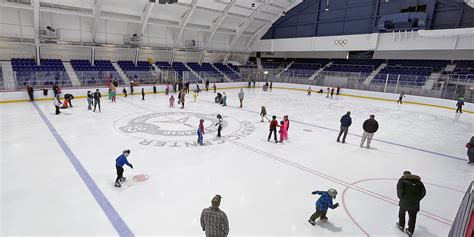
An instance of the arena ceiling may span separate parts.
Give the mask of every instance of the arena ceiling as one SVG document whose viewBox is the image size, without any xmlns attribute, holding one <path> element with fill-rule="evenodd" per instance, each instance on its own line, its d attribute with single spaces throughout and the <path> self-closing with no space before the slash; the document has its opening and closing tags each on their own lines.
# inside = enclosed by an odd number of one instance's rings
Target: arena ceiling
<svg viewBox="0 0 474 237">
<path fill-rule="evenodd" d="M 249 45 L 254 41 L 261 38 L 276 20 L 292 8 L 302 2 L 302 0 L 179 0 L 177 4 L 167 5 L 152 3 L 147 0 L 0 0 L 0 8 L 14 8 L 28 10 L 34 15 L 32 23 L 36 32 L 40 26 L 41 14 L 53 13 L 80 17 L 90 19 L 92 40 L 95 41 L 100 22 L 104 20 L 134 23 L 138 26 L 131 30 L 130 34 L 143 34 L 149 26 L 157 25 L 168 28 L 173 31 L 174 41 L 180 41 L 184 32 L 189 30 L 207 33 L 205 39 L 210 42 L 217 35 L 221 34 L 230 36 L 229 45 L 231 49 L 240 41 L 244 42 Z"/>
</svg>

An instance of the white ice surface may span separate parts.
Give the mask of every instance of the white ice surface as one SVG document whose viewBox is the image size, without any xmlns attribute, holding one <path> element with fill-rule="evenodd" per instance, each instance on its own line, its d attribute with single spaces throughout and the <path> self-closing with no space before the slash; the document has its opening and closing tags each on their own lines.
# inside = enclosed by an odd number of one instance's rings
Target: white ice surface
<svg viewBox="0 0 474 237">
<path fill-rule="evenodd" d="M 63 114 L 56 116 L 51 101 L 37 102 L 40 108 L 131 230 L 137 236 L 203 235 L 199 223 L 200 211 L 209 205 L 213 195 L 219 194 L 223 196 L 221 209 L 228 214 L 231 236 L 348 236 L 405 236 L 394 227 L 398 211 L 395 185 L 404 169 L 420 175 L 427 189 L 427 197 L 422 201 L 416 229 L 417 236 L 446 236 L 456 213 L 465 189 L 474 177 L 474 167 L 467 165 L 465 144 L 473 134 L 473 115 L 467 114 L 456 116 L 454 111 L 410 104 L 399 105 L 389 102 L 348 97 L 325 98 L 317 93 L 307 98 L 306 93 L 284 90 L 263 93 L 258 89 L 245 89 L 244 109 L 238 109 L 237 90 L 227 90 L 229 107 L 224 108 L 212 102 L 215 94 L 202 92 L 197 103 L 188 96 L 185 109 L 168 109 L 167 95 L 147 95 L 145 101 L 141 101 L 141 96 L 120 97 L 115 105 L 103 97 L 101 114 L 88 111 L 86 99 L 73 100 L 74 108 L 63 110 Z M 27 103 L 0 104 L 1 120 L 1 236 L 66 235 L 117 235 L 116 231 L 32 105 Z M 245 133 L 238 139 L 231 137 L 215 140 L 216 132 L 204 134 L 204 139 L 215 145 L 194 147 L 195 136 L 172 137 L 138 133 L 126 134 L 117 129 L 132 119 L 140 116 L 163 112 L 184 112 L 210 114 L 222 113 L 228 123 L 222 135 Z M 310 192 L 335 187 L 339 192 L 336 202 L 342 203 L 340 208 L 328 212 L 329 221 L 313 227 L 307 223 L 317 197 Z M 267 142 L 268 124 L 259 122 L 260 105 L 265 105 L 269 114 L 281 117 L 287 113 L 291 121 L 288 142 L 281 144 Z M 198 118 L 191 115 L 161 115 L 146 121 L 163 129 L 195 131 Z M 125 168 L 125 176 L 130 178 L 121 190 L 113 187 L 115 176 L 114 160 L 125 147 L 131 149 L 130 161 L 136 169 Z M 381 127 L 375 136 L 370 150 L 359 148 L 362 122 L 374 113 Z M 335 142 L 340 118 L 347 110 L 352 112 L 353 124 L 345 145 Z M 131 178 L 138 174 L 147 174 L 151 179 L 142 183 L 132 182 Z M 146 146 L 141 138 L 168 142 L 162 148 L 156 141 Z M 179 147 L 170 147 L 171 141 L 178 141 Z M 212 127 L 211 122 L 206 120 L 206 127 Z M 168 121 L 184 121 L 185 125 Z M 433 153 L 447 154 L 452 158 Z"/>
</svg>

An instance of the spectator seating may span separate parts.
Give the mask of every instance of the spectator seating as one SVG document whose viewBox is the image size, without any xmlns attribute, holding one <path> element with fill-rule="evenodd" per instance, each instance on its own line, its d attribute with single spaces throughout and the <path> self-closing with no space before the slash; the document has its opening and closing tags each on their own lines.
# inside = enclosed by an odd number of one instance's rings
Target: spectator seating
<svg viewBox="0 0 474 237">
<path fill-rule="evenodd" d="M 92 65 L 89 60 L 71 60 L 70 62 L 76 74 L 82 85 L 93 85 L 106 84 L 111 81 L 116 80 L 121 84 L 125 83 L 115 68 L 109 60 L 95 60 L 95 65 Z"/>
<path fill-rule="evenodd" d="M 17 82 L 18 88 L 24 88 L 28 84 L 38 87 L 47 86 L 51 86 L 57 83 L 58 85 L 63 86 L 72 86 L 71 82 L 62 62 L 60 59 L 40 59 L 40 65 L 37 65 L 35 60 L 31 58 L 12 58 L 11 60 L 13 71 L 14 69 Z"/>
<path fill-rule="evenodd" d="M 135 82 L 144 83 L 154 83 L 155 79 L 151 71 L 152 71 L 152 66 L 149 62 L 145 61 L 138 61 L 136 66 L 132 61 L 118 61 L 117 63 L 122 70 L 129 79 L 130 80 L 134 80 Z"/>
<path fill-rule="evenodd" d="M 451 79 L 453 80 L 466 81 L 474 81 L 474 60 L 457 60 L 453 62 L 456 66 L 453 72 L 452 71 Z"/>
<path fill-rule="evenodd" d="M 369 75 L 374 70 L 378 68 L 385 60 L 377 59 L 333 59 L 335 60 L 330 60 L 332 61 L 332 65 L 324 69 L 326 70 L 323 71 L 334 72 L 357 73 L 361 74 L 365 77 Z"/>
<path fill-rule="evenodd" d="M 288 77 L 307 78 L 311 77 L 317 71 L 321 68 L 325 66 L 329 61 L 328 59 L 295 59 L 292 65 L 285 71 L 280 75 L 283 77 Z"/>
<path fill-rule="evenodd" d="M 233 81 L 242 81 L 242 78 L 233 68 L 237 68 L 238 71 L 238 67 L 236 67 L 236 66 L 232 68 L 232 66 L 231 65 L 227 65 L 220 63 L 214 63 L 214 66 L 223 73 L 230 79 Z"/>
<path fill-rule="evenodd" d="M 203 79 L 208 80 L 212 82 L 219 82 L 224 81 L 224 76 L 220 71 L 215 68 L 209 63 L 202 63 L 201 65 L 195 62 L 191 62 L 186 64 Z M 190 80 L 191 83 L 196 82 L 198 81 L 192 81 Z M 198 78 L 195 79 L 199 80 Z"/>
<path fill-rule="evenodd" d="M 3 73 L 2 66 L 0 63 L 0 89 L 5 89 L 5 88 L 3 77 Z"/>
</svg>

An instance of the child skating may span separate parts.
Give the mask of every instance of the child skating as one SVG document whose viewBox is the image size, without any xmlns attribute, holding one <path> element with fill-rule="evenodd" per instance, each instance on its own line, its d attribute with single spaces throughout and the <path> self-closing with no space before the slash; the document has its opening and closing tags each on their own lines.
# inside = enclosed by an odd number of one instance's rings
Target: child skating
<svg viewBox="0 0 474 237">
<path fill-rule="evenodd" d="M 123 151 L 122 155 L 119 156 L 116 160 L 116 165 L 117 177 L 115 183 L 115 187 L 121 188 L 121 183 L 125 181 L 126 179 L 127 178 L 123 177 L 123 173 L 124 171 L 123 166 L 126 165 L 133 169 L 133 165 L 128 162 L 127 157 L 129 156 L 130 152 L 131 151 L 127 149 Z"/>
<path fill-rule="evenodd" d="M 327 192 L 325 191 L 315 191 L 311 193 L 314 195 L 321 195 L 321 197 L 317 200 L 316 205 L 316 212 L 312 214 L 309 220 L 308 221 L 310 224 L 314 226 L 315 224 L 316 219 L 319 218 L 323 221 L 324 221 L 328 220 L 327 216 L 327 212 L 329 208 L 334 209 L 338 207 L 340 203 L 333 204 L 333 199 L 335 199 L 337 194 L 337 190 L 330 188 Z"/>
<path fill-rule="evenodd" d="M 198 137 L 197 143 L 200 145 L 203 145 L 203 135 L 205 134 L 204 129 L 204 121 L 205 120 L 201 119 L 200 120 L 199 126 L 197 131 Z"/>
<path fill-rule="evenodd" d="M 330 87 L 327 87 L 326 96 L 326 98 L 329 98 L 330 92 Z"/>
<path fill-rule="evenodd" d="M 311 96 L 312 90 L 310 86 L 307 90 L 307 96 Z"/>
<path fill-rule="evenodd" d="M 198 95 L 196 91 L 194 91 L 193 96 L 192 94 L 193 100 L 195 103 L 197 100 Z"/>
<path fill-rule="evenodd" d="M 283 120 L 285 124 L 286 131 L 285 135 L 284 140 L 287 140 L 288 138 L 288 134 L 289 126 L 290 122 L 288 118 L 288 115 L 285 115 L 284 118 L 284 120 Z"/>
<path fill-rule="evenodd" d="M 219 137 L 221 137 L 221 133 L 223 126 L 222 116 L 219 114 L 218 113 L 217 118 L 220 120 L 214 125 L 217 126 L 218 126 L 218 130 L 217 137 L 221 138 Z"/>
<path fill-rule="evenodd" d="M 174 108 L 175 100 L 174 96 L 172 94 L 169 99 L 169 104 L 170 108 Z"/>
<path fill-rule="evenodd" d="M 284 139 L 285 141 L 286 133 L 287 131 L 285 126 L 285 122 L 283 120 L 281 121 L 280 122 L 280 132 L 279 130 L 280 136 L 280 141 L 278 142 L 283 143 Z"/>
<path fill-rule="evenodd" d="M 268 119 L 266 110 L 265 106 L 261 106 L 261 110 L 260 114 L 261 118 L 261 122 L 264 122 L 264 118 L 267 119 L 268 122 L 270 122 L 270 119 Z"/>
<path fill-rule="evenodd" d="M 280 125 L 279 125 L 275 115 L 273 115 L 269 125 L 269 133 L 267 141 L 271 141 L 270 140 L 272 133 L 274 134 L 274 139 L 275 143 L 278 143 L 277 136 L 277 127 L 280 127 Z"/>
</svg>

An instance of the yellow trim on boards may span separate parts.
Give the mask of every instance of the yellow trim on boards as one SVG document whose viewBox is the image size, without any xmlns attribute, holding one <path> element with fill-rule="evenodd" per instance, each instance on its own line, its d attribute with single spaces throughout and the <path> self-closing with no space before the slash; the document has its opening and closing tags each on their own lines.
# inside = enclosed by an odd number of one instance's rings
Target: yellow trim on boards
<svg viewBox="0 0 474 237">
<path fill-rule="evenodd" d="M 359 98 L 377 100 L 391 102 L 395 102 L 398 100 L 393 100 L 381 98 L 365 96 L 352 95 L 348 94 L 338 94 L 341 96 L 345 96 Z M 451 110 L 455 110 L 455 108 L 430 104 L 415 102 L 404 101 L 405 104 L 412 104 L 432 107 L 446 109 Z M 23 102 L 27 102 L 30 100 L 8 100 L 6 101 L 0 101 L 0 104 L 12 103 Z M 308 91 L 305 89 L 292 88 L 282 87 L 273 87 L 273 89 L 295 90 L 296 91 Z M 247 88 L 245 87 L 223 87 L 221 88 L 216 88 L 219 90 L 227 90 L 234 89 Z M 51 100 L 54 98 L 38 98 L 40 99 L 35 99 L 35 101 L 40 101 Z M 474 111 L 472 111 L 464 110 L 463 112 L 471 114 L 474 114 Z M 76 99 L 86 98 L 88 96 L 75 96 Z M 147 92 L 144 94 L 155 94 L 155 93 L 151 92 Z M 163 94 L 165 93 L 160 91 L 156 93 L 157 94 Z M 121 94 L 117 94 L 117 96 L 123 96 L 124 94 L 119 93 Z M 133 95 L 141 95 L 141 93 L 136 93 Z M 214 89 L 210 88 L 208 89 L 211 91 Z M 260 88 L 262 87 L 258 87 L 256 88 Z"/>
</svg>

